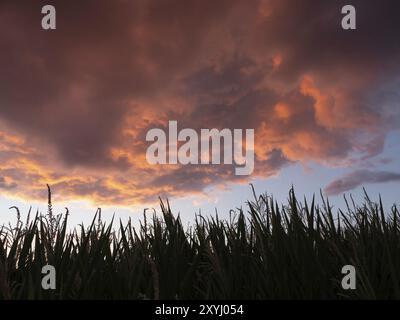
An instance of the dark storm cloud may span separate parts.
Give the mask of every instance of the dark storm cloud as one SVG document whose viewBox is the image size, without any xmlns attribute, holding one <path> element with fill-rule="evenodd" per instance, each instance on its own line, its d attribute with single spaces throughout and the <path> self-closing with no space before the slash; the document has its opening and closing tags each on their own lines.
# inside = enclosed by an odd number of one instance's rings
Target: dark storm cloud
<svg viewBox="0 0 400 320">
<path fill-rule="evenodd" d="M 19 5 L 12 1 L 3 1 L 1 13 L 0 46 L 1 80 L 0 116 L 25 131 L 38 136 L 54 145 L 67 164 L 90 165 L 104 165 L 110 162 L 107 152 L 110 146 L 118 143 L 124 116 L 132 107 L 131 102 L 138 98 L 152 95 L 157 91 L 161 91 L 180 69 L 190 59 L 191 53 L 201 41 L 199 33 L 212 17 L 212 12 L 207 19 L 193 17 L 189 20 L 180 6 L 169 1 L 170 8 L 150 2 L 103 1 L 63 2 L 56 3 L 58 15 L 58 29 L 53 32 L 44 32 L 40 27 L 42 1 L 33 1 Z M 201 14 L 210 6 L 198 3 L 193 5 Z"/>
<path fill-rule="evenodd" d="M 179 0 L 153 1 L 98 0 L 72 1 L 36 1 L 22 2 L 3 0 L 0 4 L 0 120 L 27 139 L 26 144 L 0 149 L 0 158 L 8 161 L 8 182 L 24 176 L 21 184 L 33 182 L 31 177 L 42 174 L 41 182 L 51 177 L 59 187 L 70 195 L 81 194 L 98 199 L 143 199 L 163 193 L 182 194 L 200 191 L 209 185 L 236 181 L 227 167 L 181 167 L 176 169 L 148 167 L 143 161 L 146 148 L 144 137 L 148 129 L 165 126 L 168 120 L 178 120 L 178 127 L 203 128 L 254 128 L 256 133 L 256 176 L 268 176 L 297 161 L 317 161 L 325 163 L 347 159 L 355 153 L 362 159 L 382 153 L 386 134 L 397 127 L 400 118 L 397 106 L 400 45 L 399 37 L 400 23 L 400 3 L 394 0 L 372 1 L 353 0 L 352 4 L 357 8 L 357 31 L 343 31 L 340 26 L 341 8 L 348 1 L 303 0 L 227 1 Z M 45 31 L 40 28 L 41 6 L 54 3 L 57 10 L 57 31 Z M 13 172 L 12 155 L 21 160 L 21 149 L 28 145 L 48 159 L 34 158 L 36 162 L 20 161 Z M 43 174 L 43 168 L 54 169 L 51 173 Z M 142 190 L 135 190 L 135 185 L 141 185 Z"/>
</svg>

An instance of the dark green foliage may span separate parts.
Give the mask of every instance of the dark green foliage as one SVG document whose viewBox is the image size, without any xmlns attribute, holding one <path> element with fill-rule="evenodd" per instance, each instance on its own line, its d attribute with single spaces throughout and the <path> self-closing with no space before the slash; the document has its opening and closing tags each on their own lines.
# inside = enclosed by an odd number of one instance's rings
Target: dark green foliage
<svg viewBox="0 0 400 320">
<path fill-rule="evenodd" d="M 17 212 L 18 221 L 15 227 L 3 226 L 0 230 L 0 298 L 6 299 L 290 299 L 400 299 L 400 239 L 398 210 L 394 205 L 389 213 L 385 213 L 381 201 L 374 203 L 366 196 L 365 204 L 361 206 L 352 205 L 334 215 L 328 202 L 323 201 L 322 207 L 316 205 L 313 198 L 311 204 L 298 202 L 292 189 L 286 206 L 280 206 L 270 197 L 263 195 L 248 203 L 246 212 L 240 209 L 231 212 L 229 221 L 220 220 L 218 216 L 207 218 L 198 215 L 194 224 L 187 229 L 183 228 L 180 218 L 173 216 L 168 203 L 161 202 L 161 217 L 154 214 L 150 222 L 145 217 L 139 228 L 135 230 L 130 221 L 125 226 L 120 222 L 116 229 L 102 222 L 100 208 L 88 229 L 82 226 L 71 231 L 67 229 L 68 209 L 65 215 L 54 216 L 51 204 L 51 194 L 49 188 L 49 208 L 46 216 L 37 215 L 22 223 L 18 207 L 11 208 Z M 348 264 L 355 265 L 357 272 L 357 290 L 344 291 L 341 287 L 342 267 Z M 41 268 L 47 264 L 55 266 L 57 273 L 57 290 L 42 290 L 41 285 Z"/>
</svg>

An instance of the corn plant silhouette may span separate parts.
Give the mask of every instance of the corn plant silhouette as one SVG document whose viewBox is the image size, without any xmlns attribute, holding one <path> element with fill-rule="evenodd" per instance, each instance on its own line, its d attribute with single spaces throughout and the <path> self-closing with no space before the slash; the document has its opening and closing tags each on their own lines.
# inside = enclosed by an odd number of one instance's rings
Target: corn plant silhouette
<svg viewBox="0 0 400 320">
<path fill-rule="evenodd" d="M 268 193 L 257 196 L 253 188 L 254 199 L 247 202 L 245 207 L 231 211 L 228 219 L 222 219 L 216 214 L 212 216 L 197 215 L 191 226 L 184 228 L 179 215 L 173 215 L 168 201 L 160 201 L 160 210 L 154 213 L 150 219 L 145 216 L 136 229 L 130 220 L 126 223 L 112 221 L 108 223 L 102 221 L 100 208 L 95 214 L 92 222 L 87 228 L 83 225 L 67 228 L 69 212 L 54 214 L 51 191 L 48 185 L 48 210 L 44 216 L 38 212 L 31 219 L 31 208 L 24 223 L 18 208 L 9 208 L 18 214 L 16 226 L 7 225 L 0 228 L 0 298 L 7 299 L 289 299 L 400 299 L 400 250 L 399 211 L 395 205 L 386 213 L 381 199 L 376 202 L 371 201 L 365 191 L 365 201 L 358 206 L 351 197 L 345 207 L 334 212 L 328 200 L 321 195 L 322 204 L 318 205 L 314 195 L 310 201 L 297 199 L 293 187 L 289 192 L 287 204 L 279 205 Z M 357 269 L 357 289 L 347 291 L 341 288 L 342 266 L 352 264 Z M 48 263 L 56 268 L 56 290 L 43 290 L 41 286 L 41 269 Z"/>
</svg>

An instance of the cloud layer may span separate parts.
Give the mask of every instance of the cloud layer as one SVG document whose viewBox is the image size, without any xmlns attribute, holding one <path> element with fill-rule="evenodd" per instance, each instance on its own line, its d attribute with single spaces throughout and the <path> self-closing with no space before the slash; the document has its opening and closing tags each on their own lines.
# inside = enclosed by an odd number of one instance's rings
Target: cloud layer
<svg viewBox="0 0 400 320">
<path fill-rule="evenodd" d="M 244 178 L 234 177 L 231 166 L 149 166 L 145 159 L 145 134 L 150 128 L 166 127 L 168 120 L 178 120 L 179 128 L 254 128 L 256 133 L 256 164 L 254 176 L 268 177 L 294 162 L 314 161 L 328 165 L 344 165 L 382 153 L 386 134 L 398 126 L 397 98 L 393 96 L 397 90 L 400 50 L 399 39 L 399 1 L 385 0 L 378 2 L 352 1 L 357 9 L 358 30 L 344 32 L 340 26 L 342 1 L 301 0 L 293 4 L 292 0 L 234 1 L 171 0 L 165 1 L 88 0 L 83 3 L 67 1 L 54 1 L 57 11 L 57 30 L 48 32 L 40 28 L 41 6 L 52 3 L 40 1 L 25 3 L 3 0 L 0 7 L 0 189 L 27 198 L 37 198 L 47 182 L 66 198 L 83 198 L 102 203 L 131 204 L 152 201 L 159 195 L 174 196 L 201 193 L 205 187 L 245 182 Z"/>
<path fill-rule="evenodd" d="M 367 183 L 376 183 L 393 182 L 400 181 L 400 173 L 384 171 L 357 170 L 356 170 L 338 179 L 331 182 L 325 189 L 328 195 L 336 195 L 346 191 L 348 191 Z"/>
</svg>

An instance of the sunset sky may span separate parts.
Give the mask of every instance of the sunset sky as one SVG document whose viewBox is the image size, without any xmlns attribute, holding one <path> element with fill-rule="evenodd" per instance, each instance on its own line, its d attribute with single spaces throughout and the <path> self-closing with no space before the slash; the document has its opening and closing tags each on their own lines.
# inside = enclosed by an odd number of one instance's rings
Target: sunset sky
<svg viewBox="0 0 400 320">
<path fill-rule="evenodd" d="M 76 222 L 82 220 L 95 208 L 103 207 L 124 217 L 156 205 L 159 196 L 170 199 L 172 206 L 183 215 L 190 215 L 199 210 L 212 213 L 215 207 L 224 212 L 241 205 L 252 195 L 249 183 L 254 183 L 257 191 L 272 193 L 280 200 L 285 200 L 292 183 L 300 196 L 323 192 L 340 206 L 343 193 L 361 196 L 363 185 L 374 197 L 381 193 L 387 205 L 397 202 L 400 183 L 400 2 L 396 0 L 367 1 L 355 0 L 338 1 L 316 0 L 221 0 L 215 1 L 193 0 L 124 0 L 44 1 L 0 0 L 0 223 L 10 219 L 9 207 L 16 204 L 25 209 L 32 203 L 35 208 L 46 201 L 46 184 L 51 185 L 55 201 L 62 207 L 69 206 Z M 255 170 L 251 176 L 235 176 L 230 165 L 149 165 L 146 160 L 146 132 L 153 128 L 167 128 L 168 120 L 177 120 L 179 128 L 255 129 Z M 57 30 L 41 29 L 41 7 L 47 4 L 54 5 L 57 11 Z M 357 11 L 357 30 L 343 30 L 341 9 L 344 4 L 353 4 Z"/>
</svg>

